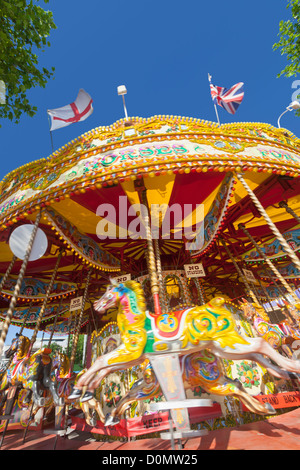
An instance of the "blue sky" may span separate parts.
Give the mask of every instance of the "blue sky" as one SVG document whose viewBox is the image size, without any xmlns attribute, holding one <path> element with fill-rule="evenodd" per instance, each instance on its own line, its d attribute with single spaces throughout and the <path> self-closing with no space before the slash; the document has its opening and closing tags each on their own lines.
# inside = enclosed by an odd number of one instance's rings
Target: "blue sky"
<svg viewBox="0 0 300 470">
<path fill-rule="evenodd" d="M 57 149 L 88 130 L 103 125 L 108 125 L 124 117 L 122 99 L 117 94 L 117 86 L 123 84 L 127 87 L 126 103 L 129 115 L 146 117 L 158 114 L 182 115 L 216 121 L 215 112 L 211 100 L 207 76 L 208 72 L 212 75 L 214 84 L 229 87 L 240 81 L 245 82 L 245 98 L 234 117 L 218 107 L 221 123 L 233 121 L 266 122 L 276 126 L 278 117 L 290 102 L 293 91 L 292 84 L 297 78 L 275 78 L 286 64 L 286 57 L 271 48 L 277 40 L 280 19 L 290 18 L 287 1 L 271 0 L 244 2 L 235 0 L 206 2 L 199 0 L 153 0 L 149 2 L 133 0 L 128 1 L 114 0 L 108 2 L 71 0 L 51 1 L 44 7 L 52 10 L 57 28 L 50 35 L 51 47 L 39 55 L 41 64 L 47 67 L 55 66 L 55 80 L 51 79 L 45 89 L 37 88 L 29 92 L 32 103 L 40 109 L 34 118 L 23 117 L 18 125 L 6 120 L 0 120 L 1 152 L 0 179 L 16 167 L 51 154 L 51 144 L 46 110 L 66 105 L 75 100 L 79 88 L 83 88 L 93 97 L 94 113 L 87 120 L 53 132 L 54 148 Z M 298 136 L 300 121 L 291 111 L 283 116 L 281 124 Z"/>
<path fill-rule="evenodd" d="M 198 0 L 153 0 L 149 2 L 133 0 L 128 1 L 114 0 L 107 2 L 96 0 L 69 0 L 51 1 L 44 8 L 52 10 L 57 28 L 50 35 L 51 48 L 40 54 L 40 64 L 46 67 L 55 67 L 55 78 L 50 80 L 45 89 L 37 88 L 30 91 L 29 96 L 32 103 L 39 108 L 35 118 L 23 117 L 18 125 L 6 120 L 0 120 L 1 154 L 0 179 L 14 169 L 24 164 L 51 155 L 51 143 L 46 110 L 63 106 L 74 101 L 80 88 L 84 88 L 93 98 L 94 113 L 85 121 L 53 132 L 54 150 L 58 149 L 68 142 L 89 130 L 99 126 L 109 125 L 124 116 L 122 100 L 117 94 L 117 86 L 123 84 L 127 87 L 126 103 L 129 116 L 149 117 L 158 114 L 189 116 L 216 122 L 216 117 L 209 90 L 208 73 L 212 75 L 214 85 L 229 87 L 240 81 L 245 82 L 245 97 L 236 114 L 232 116 L 218 107 L 221 123 L 236 121 L 247 122 L 265 122 L 276 126 L 278 117 L 291 102 L 294 82 L 297 78 L 277 78 L 277 74 L 286 66 L 286 57 L 271 48 L 278 39 L 279 21 L 291 17 L 285 0 L 253 0 L 249 2 L 233 0 L 216 0 L 209 2 Z M 292 112 L 283 115 L 281 124 L 299 137 L 300 119 Z"/>
</svg>

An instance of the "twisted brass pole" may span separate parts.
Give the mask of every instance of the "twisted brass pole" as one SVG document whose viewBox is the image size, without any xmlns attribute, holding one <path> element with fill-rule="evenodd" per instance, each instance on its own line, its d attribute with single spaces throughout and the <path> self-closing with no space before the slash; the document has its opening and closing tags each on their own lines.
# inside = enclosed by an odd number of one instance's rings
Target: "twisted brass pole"
<svg viewBox="0 0 300 470">
<path fill-rule="evenodd" d="M 159 284 L 157 276 L 155 259 L 155 255 L 153 246 L 153 242 L 150 224 L 150 219 L 149 214 L 148 203 L 146 195 L 146 191 L 141 191 L 141 199 L 145 209 L 143 220 L 145 224 L 146 232 L 146 236 L 148 251 L 148 261 L 149 271 L 151 286 L 151 291 L 153 296 L 155 313 L 157 315 L 161 314 L 161 309 L 159 299 Z"/>
<path fill-rule="evenodd" d="M 3 286 L 4 288 L 5 283 L 8 278 L 14 264 L 16 260 L 16 255 L 13 255 L 12 261 L 11 262 L 7 269 L 7 270 L 0 283 L 0 291 L 1 293 Z"/>
<path fill-rule="evenodd" d="M 33 304 L 33 301 L 31 301 L 31 302 L 28 309 L 27 313 L 24 317 L 21 328 L 19 334 L 20 335 L 22 335 L 24 329 L 26 325 L 26 322 L 31 312 Z"/>
<path fill-rule="evenodd" d="M 251 199 L 255 205 L 262 216 L 263 216 L 271 230 L 279 241 L 286 252 L 297 267 L 300 271 L 300 261 L 296 255 L 290 247 L 280 232 L 270 218 L 262 205 L 254 193 L 248 185 L 242 176 L 242 175 L 237 173 L 236 175 L 239 180 L 248 193 Z"/>
<path fill-rule="evenodd" d="M 255 303 L 259 304 L 259 302 L 250 286 L 242 272 L 236 261 L 233 256 L 230 252 L 227 246 L 225 241 L 222 239 L 220 239 L 220 240 L 226 251 L 229 257 L 233 263 L 236 269 L 236 270 L 244 283 L 246 288 L 246 290 L 252 298 Z"/>
<path fill-rule="evenodd" d="M 293 298 L 295 300 L 298 302 L 298 298 L 289 285 L 283 277 L 275 266 L 265 254 L 249 232 L 244 225 L 245 224 L 239 224 L 239 229 L 241 229 L 253 244 L 262 258 L 263 258 L 273 272 Z"/>
<path fill-rule="evenodd" d="M 22 283 L 28 262 L 30 256 L 37 231 L 38 227 L 41 217 L 41 211 L 39 211 L 28 243 L 24 258 L 18 277 L 15 287 L 6 316 L 5 320 L 2 326 L 2 330 L 0 338 L 0 356 L 1 356 L 5 342 L 7 334 L 11 321 Z"/>
<path fill-rule="evenodd" d="M 159 294 L 162 306 L 162 311 L 164 314 L 167 310 L 167 302 L 165 292 L 164 282 L 163 279 L 161 262 L 159 246 L 159 242 L 156 238 L 154 241 L 154 247 L 156 259 L 157 269 L 157 274 L 160 291 Z"/>
<path fill-rule="evenodd" d="M 287 212 L 292 215 L 299 224 L 300 224 L 300 217 L 295 213 L 293 209 L 290 208 L 286 202 L 282 201 L 279 203 L 279 207 L 284 208 L 286 211 Z"/>
<path fill-rule="evenodd" d="M 37 336 L 41 322 L 42 322 L 43 316 L 45 311 L 49 296 L 52 290 L 54 282 L 58 269 L 62 255 L 62 249 L 59 253 L 55 266 L 54 270 L 52 274 L 50 282 L 49 282 L 45 297 L 39 313 L 39 314 L 34 330 L 31 340 L 30 351 L 31 351 Z"/>
<path fill-rule="evenodd" d="M 88 291 L 92 269 L 90 269 L 88 273 L 84 292 L 83 296 L 81 309 L 76 329 L 75 336 L 74 334 L 72 349 L 70 361 L 70 366 L 69 375 L 71 375 L 72 374 L 75 361 L 75 356 L 79 337 L 79 333 L 83 316 L 84 310 L 85 305 L 88 294 Z"/>
<path fill-rule="evenodd" d="M 48 348 L 52 347 L 51 346 L 52 339 L 54 334 L 54 332 L 58 317 L 59 316 L 62 304 L 63 297 L 61 296 L 58 308 L 58 310 L 55 316 L 54 322 L 52 326 L 52 330 L 49 339 L 48 344 Z"/>
</svg>

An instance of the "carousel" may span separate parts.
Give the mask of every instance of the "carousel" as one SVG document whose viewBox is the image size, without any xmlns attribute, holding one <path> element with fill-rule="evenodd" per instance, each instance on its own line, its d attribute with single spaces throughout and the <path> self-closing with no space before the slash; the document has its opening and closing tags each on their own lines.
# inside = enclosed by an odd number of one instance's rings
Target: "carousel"
<svg viewBox="0 0 300 470">
<path fill-rule="evenodd" d="M 0 208 L 0 349 L 5 357 L 0 374 L 2 440 L 7 429 L 40 429 L 53 420 L 55 429 L 87 430 L 101 438 L 112 436 L 117 439 L 156 434 L 171 440 L 205 435 L 211 430 L 264 419 L 299 405 L 300 285 L 300 164 L 299 139 L 287 130 L 260 123 L 217 124 L 199 119 L 174 116 L 154 116 L 150 118 L 127 117 L 108 127 L 99 127 L 81 136 L 46 158 L 32 162 L 8 174 L 1 183 Z M 74 366 L 80 335 L 85 335 L 85 344 L 82 371 Z M 52 347 L 57 337 L 68 335 L 68 346 L 62 352 Z M 15 338 L 6 348 L 7 333 L 11 325 L 20 327 Z M 40 330 L 50 336 L 38 350 L 35 345 Z M 24 328 L 33 334 L 25 336 Z"/>
</svg>

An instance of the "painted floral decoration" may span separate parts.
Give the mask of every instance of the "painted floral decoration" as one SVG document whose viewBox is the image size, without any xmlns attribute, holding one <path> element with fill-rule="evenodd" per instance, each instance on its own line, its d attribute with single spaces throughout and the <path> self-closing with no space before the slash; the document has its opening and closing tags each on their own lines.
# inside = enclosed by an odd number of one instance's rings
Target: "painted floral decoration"
<svg viewBox="0 0 300 470">
<path fill-rule="evenodd" d="M 254 386 L 259 386 L 260 377 L 258 369 L 252 367 L 252 363 L 249 363 L 245 361 L 243 361 L 238 365 L 237 366 L 237 370 L 239 378 L 242 384 L 245 388 L 251 388 Z"/>
<path fill-rule="evenodd" d="M 104 391 L 104 399 L 108 407 L 115 407 L 121 398 L 121 389 L 120 384 L 116 384 L 115 382 L 110 382 L 109 384 L 105 386 Z"/>
</svg>

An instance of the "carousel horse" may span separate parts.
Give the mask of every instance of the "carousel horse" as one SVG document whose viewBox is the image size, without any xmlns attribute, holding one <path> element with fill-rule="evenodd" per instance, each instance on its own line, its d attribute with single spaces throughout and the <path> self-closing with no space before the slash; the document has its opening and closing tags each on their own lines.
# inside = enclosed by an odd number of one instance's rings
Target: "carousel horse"
<svg viewBox="0 0 300 470">
<path fill-rule="evenodd" d="M 75 373 L 69 374 L 70 368 L 70 361 L 67 355 L 66 355 L 57 351 L 53 358 L 53 363 L 52 367 L 55 372 L 55 379 L 58 386 L 57 391 L 58 395 L 65 400 L 65 404 L 72 404 L 76 408 L 82 410 L 85 416 L 86 423 L 91 426 L 96 426 L 96 413 L 98 414 L 102 422 L 104 422 L 105 418 L 99 401 L 92 397 L 89 401 L 74 403 L 68 399 L 69 396 L 72 392 L 74 386 L 79 378 L 85 371 L 85 369 L 77 374 Z"/>
<path fill-rule="evenodd" d="M 45 390 L 50 392 L 53 398 L 55 404 L 62 405 L 63 403 L 57 393 L 54 382 L 51 379 L 51 370 L 52 362 L 50 357 L 51 349 L 47 348 L 40 349 L 31 355 L 29 355 L 30 340 L 25 336 L 17 334 L 11 345 L 4 355 L 8 358 L 13 357 L 11 363 L 0 379 L 0 391 L 5 392 L 9 386 L 19 385 L 28 392 L 24 401 L 29 403 L 32 396 L 35 407 L 43 407 L 45 404 L 45 398 L 40 395 Z"/>
<path fill-rule="evenodd" d="M 273 348 L 278 349 L 284 344 L 284 334 L 280 328 L 277 324 L 272 324 L 265 321 L 261 317 L 256 317 L 253 322 L 253 325 L 257 333 L 265 339 Z"/>
<path fill-rule="evenodd" d="M 258 400 L 247 393 L 238 379 L 233 380 L 224 375 L 218 365 L 218 361 L 215 355 L 207 350 L 203 350 L 186 356 L 181 356 L 181 369 L 183 372 L 182 378 L 185 391 L 200 386 L 206 392 L 210 394 L 225 396 L 231 396 L 240 399 L 247 407 L 250 412 L 265 415 L 275 414 L 276 412 L 272 406 L 268 403 L 262 404 Z M 150 399 L 162 392 L 150 362 L 147 361 L 143 368 L 143 378 L 134 383 L 130 390 L 120 401 L 115 409 L 110 414 L 106 415 L 105 422 L 105 426 L 117 425 L 120 421 L 120 417 L 126 410 L 133 401 Z"/>
<path fill-rule="evenodd" d="M 121 285 L 113 281 L 102 297 L 94 303 L 94 309 L 101 313 L 113 306 L 118 306 L 117 321 L 122 343 L 113 351 L 98 357 L 92 366 L 80 377 L 69 399 L 75 399 L 88 400 L 93 397 L 93 392 L 99 385 L 104 377 L 114 370 L 125 369 L 141 363 L 152 355 L 163 354 L 176 350 L 180 356 L 207 349 L 218 357 L 231 360 L 239 360 L 246 359 L 255 361 L 275 376 L 280 378 L 289 379 L 291 374 L 300 374 L 300 362 L 282 356 L 261 337 L 244 339 L 236 330 L 232 315 L 223 305 L 225 301 L 222 297 L 216 297 L 206 304 L 173 312 L 157 314 L 146 313 L 146 306 L 144 294 L 141 286 L 138 282 L 130 280 Z"/>
<path fill-rule="evenodd" d="M 290 320 L 285 320 L 277 325 L 268 322 L 268 318 L 263 308 L 259 305 L 255 303 L 249 303 L 244 298 L 242 304 L 240 301 L 240 306 L 246 317 L 252 324 L 258 335 L 263 337 L 273 348 L 278 349 L 282 348 L 282 349 L 290 358 L 292 355 L 292 351 L 290 346 L 295 339 L 300 339 L 300 332 L 290 324 Z"/>
</svg>

